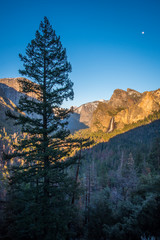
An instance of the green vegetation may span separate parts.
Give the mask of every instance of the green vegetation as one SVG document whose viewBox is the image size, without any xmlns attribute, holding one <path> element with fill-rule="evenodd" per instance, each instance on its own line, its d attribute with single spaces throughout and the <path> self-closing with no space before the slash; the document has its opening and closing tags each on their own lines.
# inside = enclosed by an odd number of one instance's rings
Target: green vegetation
<svg viewBox="0 0 160 240">
<path fill-rule="evenodd" d="M 23 93 L 33 93 L 37 94 L 37 99 L 32 99 L 25 96 L 21 97 L 16 116 L 11 112 L 7 113 L 8 117 L 14 119 L 16 124 L 22 126 L 22 134 L 8 135 L 4 129 L 0 132 L 0 227 L 0 239 L 7 240 L 115 240 L 128 240 L 159 239 L 160 235 L 160 122 L 160 112 L 155 112 L 143 120 L 126 126 L 122 129 L 116 129 L 109 134 L 102 131 L 92 132 L 88 129 L 82 130 L 71 136 L 66 128 L 69 111 L 60 107 L 64 99 L 73 99 L 72 83 L 68 76 L 71 70 L 71 66 L 67 59 L 66 52 L 51 26 L 46 16 L 35 36 L 27 48 L 25 56 L 20 55 L 24 68 L 20 73 L 30 78 L 35 82 L 24 79 L 19 79 Z M 101 110 L 108 111 L 111 116 L 124 109 L 120 108 L 114 111 L 107 109 L 105 104 L 100 104 Z"/>
<path fill-rule="evenodd" d="M 73 143 L 67 138 L 70 132 L 66 129 L 67 121 L 67 116 L 71 112 L 60 107 L 65 99 L 73 99 L 73 84 L 68 77 L 71 70 L 71 65 L 67 60 L 66 51 L 62 46 L 60 39 L 55 33 L 46 16 L 41 23 L 39 29 L 36 33 L 35 39 L 27 46 L 25 56 L 20 55 L 20 59 L 22 60 L 24 69 L 19 71 L 21 74 L 32 79 L 33 83 L 22 77 L 19 81 L 23 93 L 36 93 L 37 99 L 27 97 L 27 94 L 21 97 L 16 112 L 21 113 L 25 112 L 27 114 L 15 114 L 10 111 L 6 112 L 8 117 L 15 120 L 15 125 L 22 125 L 22 132 L 27 137 L 19 139 L 17 143 L 13 145 L 13 151 L 10 153 L 5 153 L 5 159 L 8 164 L 7 166 L 9 171 L 8 180 L 7 204 L 5 208 L 5 216 L 3 224 L 5 230 L 3 238 L 12 239 L 47 239 L 65 239 L 70 236 L 70 229 L 69 225 L 73 222 L 73 218 L 75 213 L 75 208 L 71 201 L 73 193 L 76 199 L 76 181 L 67 174 L 68 169 L 74 162 L 67 158 L 71 152 Z M 14 159 L 14 164 L 11 164 L 10 160 Z"/>
<path fill-rule="evenodd" d="M 109 116 L 114 116 L 119 112 L 125 109 L 124 107 L 120 107 L 114 108 L 110 106 L 109 107 L 106 103 L 100 102 L 98 105 L 97 110 L 96 108 L 95 113 L 97 113 L 99 111 L 103 112 L 105 115 L 105 113 L 111 115 Z"/>
<path fill-rule="evenodd" d="M 77 149 L 74 153 L 74 157 L 78 159 L 77 164 L 67 170 L 72 180 L 75 179 L 80 186 L 79 197 L 77 199 L 77 190 L 71 192 L 70 199 L 74 207 L 78 207 L 76 216 L 72 211 L 72 220 L 67 227 L 70 233 L 65 237 L 68 239 L 86 239 L 90 240 L 109 239 L 109 240 L 122 239 L 141 240 L 141 237 L 145 236 L 149 239 L 150 236 L 158 237 L 160 234 L 159 230 L 160 208 L 160 177 L 159 173 L 160 167 L 160 122 L 159 120 L 147 125 L 143 126 L 119 135 L 107 142 L 98 144 L 91 148 L 86 147 L 89 140 L 83 143 L 83 138 L 80 138 L 75 144 Z M 2 131 L 3 143 L 6 154 L 9 149 L 12 140 L 15 144 L 19 140 L 19 136 L 8 135 Z M 27 214 L 31 214 L 28 207 L 31 207 L 32 199 L 27 198 L 30 196 L 29 191 L 29 184 L 26 189 L 28 195 L 24 197 L 30 202 L 25 202 Z M 1 233 L 7 231 L 12 224 L 7 225 L 1 218 Z M 22 218 L 18 219 L 21 229 L 19 239 L 21 239 L 21 232 L 25 227 Z M 64 216 L 68 216 L 68 211 L 64 213 L 64 201 L 63 206 L 57 205 L 59 212 L 62 207 Z M 54 220 L 55 213 L 50 212 L 55 223 L 63 220 L 62 216 L 58 220 Z M 68 196 L 69 191 L 67 182 L 67 188 L 63 197 Z M 7 164 L 2 173 L 7 173 L 8 168 Z M 38 202 L 31 211 L 35 212 Z M 22 205 L 16 205 L 17 212 Z M 69 201 L 66 206 L 69 211 L 70 203 Z M 30 230 L 30 234 L 34 233 L 35 229 Z M 28 237 L 26 231 L 23 235 Z M 27 224 L 29 224 L 29 219 L 26 219 Z M 18 204 L 22 204 L 19 198 Z M 13 218 L 9 218 L 7 224 Z M 7 184 L 2 187 L 6 189 Z M 65 221 L 61 223 L 65 226 Z M 35 226 L 39 229 L 39 225 Z"/>
<path fill-rule="evenodd" d="M 96 240 L 103 239 L 132 239 L 140 239 L 145 236 L 149 239 L 149 237 L 154 236 L 156 240 L 160 233 L 159 228 L 160 220 L 159 222 L 160 196 L 160 177 L 159 173 L 160 167 L 160 153 L 159 149 L 160 137 L 160 121 L 158 120 L 148 125 L 137 128 L 133 130 L 117 136 L 108 142 L 98 144 L 91 149 L 83 151 L 84 159 L 80 171 L 80 180 L 85 189 L 84 193 L 81 197 L 81 202 L 84 202 L 86 221 L 86 231 L 82 229 L 87 236 L 86 239 L 92 239 Z"/>
<path fill-rule="evenodd" d="M 146 118 L 144 120 L 140 120 L 134 123 L 125 125 L 124 128 L 120 129 L 114 129 L 114 131 L 109 133 L 103 132 L 102 130 L 96 131 L 98 132 L 93 132 L 89 129 L 85 129 L 77 131 L 73 136 L 73 138 L 76 137 L 85 137 L 89 138 L 94 141 L 94 145 L 95 144 L 102 142 L 106 142 L 110 139 L 116 136 L 117 135 L 121 134 L 133 129 L 150 123 L 156 120 L 160 119 L 160 111 L 155 111 Z"/>
<path fill-rule="evenodd" d="M 119 112 L 123 110 L 125 110 L 125 108 L 123 107 L 118 107 L 114 109 L 108 110 L 108 114 L 113 117 L 114 116 Z"/>
</svg>

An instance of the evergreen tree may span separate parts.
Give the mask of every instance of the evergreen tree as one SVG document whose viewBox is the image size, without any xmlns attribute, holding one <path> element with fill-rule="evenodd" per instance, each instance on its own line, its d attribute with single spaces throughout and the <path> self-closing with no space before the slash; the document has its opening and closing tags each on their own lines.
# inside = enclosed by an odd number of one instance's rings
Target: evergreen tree
<svg viewBox="0 0 160 240">
<path fill-rule="evenodd" d="M 71 144 L 67 139 L 69 132 L 66 128 L 67 122 L 67 117 L 70 111 L 60 107 L 65 99 L 73 99 L 73 84 L 68 77 L 71 70 L 71 65 L 67 60 L 66 51 L 61 45 L 60 38 L 56 36 L 55 32 L 45 16 L 44 21 L 40 23 L 39 31 L 36 32 L 35 38 L 27 47 L 25 56 L 19 54 L 20 58 L 23 63 L 24 69 L 19 71 L 22 75 L 31 78 L 32 82 L 24 78 L 19 80 L 23 93 L 28 94 L 20 98 L 16 116 L 9 112 L 7 113 L 8 117 L 14 118 L 17 125 L 22 125 L 22 132 L 27 136 L 15 145 L 15 152 L 11 157 L 15 157 L 18 161 L 12 168 L 10 179 L 10 203 L 9 207 L 10 215 L 10 220 L 13 222 L 8 229 L 8 233 L 12 239 L 65 239 L 66 235 L 68 236 L 68 223 L 71 222 L 72 213 L 71 204 L 71 199 L 74 189 L 74 182 L 67 176 L 67 167 L 72 163 L 66 159 L 71 149 Z"/>
<path fill-rule="evenodd" d="M 152 147 L 151 148 L 151 153 L 150 151 L 148 162 L 151 168 L 154 172 L 159 172 L 160 168 L 160 138 L 156 138 L 153 143 Z"/>
</svg>

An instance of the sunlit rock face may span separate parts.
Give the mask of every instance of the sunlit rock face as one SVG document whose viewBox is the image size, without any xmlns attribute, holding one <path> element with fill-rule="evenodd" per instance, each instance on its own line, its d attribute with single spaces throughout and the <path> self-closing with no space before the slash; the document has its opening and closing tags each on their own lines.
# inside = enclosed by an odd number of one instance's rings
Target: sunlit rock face
<svg viewBox="0 0 160 240">
<path fill-rule="evenodd" d="M 17 131 L 17 127 L 16 127 L 12 124 L 14 123 L 12 120 L 6 121 L 6 117 L 5 113 L 9 108 L 11 111 L 15 111 L 15 107 L 18 106 L 19 100 L 22 95 L 23 97 L 23 93 L 21 93 L 21 89 L 18 81 L 19 79 L 21 80 L 23 78 L 3 78 L 5 79 L 0 79 L 0 128 L 5 127 L 7 131 L 12 133 L 13 132 Z M 95 110 L 100 102 L 107 102 L 104 100 L 99 100 L 101 101 L 97 101 L 89 103 L 84 104 L 79 107 L 74 108 L 74 114 L 71 115 L 69 119 L 69 123 L 68 127 L 71 131 L 73 134 L 73 132 L 78 130 L 83 129 L 90 127 L 90 123 L 92 118 L 92 115 Z M 28 97 L 36 98 L 36 95 L 31 93 L 26 95 L 30 96 Z M 30 80 L 24 79 L 28 82 Z"/>
<path fill-rule="evenodd" d="M 113 92 L 113 96 L 112 94 L 110 101 L 107 103 L 114 108 L 120 108 L 120 107 L 124 108 L 132 106 L 134 103 L 138 103 L 137 102 L 141 96 L 141 93 L 140 93 L 136 91 L 131 89 L 127 89 L 127 91 L 121 90 L 122 89 L 117 89 Z"/>
<path fill-rule="evenodd" d="M 105 100 L 102 100 L 98 101 L 91 102 L 84 104 L 77 108 L 75 110 L 76 113 L 80 114 L 80 122 L 84 123 L 86 126 L 90 127 L 91 123 L 92 116 L 94 111 L 95 111 L 97 107 L 100 102 L 105 102 Z"/>
<path fill-rule="evenodd" d="M 79 107 L 74 107 L 74 114 L 71 114 L 69 118 L 69 123 L 68 127 L 72 133 L 76 131 L 81 129 L 90 128 L 93 133 L 100 130 L 104 132 L 111 132 L 115 129 L 122 129 L 125 125 L 135 123 L 140 120 L 143 120 L 156 111 L 160 111 L 160 89 L 154 91 L 150 91 L 141 93 L 129 88 L 125 91 L 120 89 L 116 89 L 111 97 L 109 101 L 103 100 L 96 101 L 84 104 Z M 6 121 L 6 117 L 5 112 L 9 109 L 12 111 L 14 111 L 19 102 L 19 100 L 22 95 L 18 80 L 23 78 L 7 78 L 3 79 L 0 79 L 0 128 L 5 127 L 8 132 L 14 132 L 18 130 L 13 124 L 12 120 Z M 28 93 L 29 97 L 36 98 L 36 94 L 29 94 Z"/>
<path fill-rule="evenodd" d="M 0 79 L 0 89 L 3 89 L 4 93 L 5 91 L 5 96 L 17 105 L 19 103 L 19 99 L 21 95 L 22 97 L 21 88 L 18 80 L 22 80 L 24 79 L 29 82 L 32 82 L 27 79 L 23 78 L 18 77 L 20 78 L 6 78 Z M 36 98 L 36 94 L 34 93 L 28 93 L 27 95 L 33 98 Z"/>
<path fill-rule="evenodd" d="M 144 92 L 141 96 L 141 97 L 137 103 L 132 105 L 132 106 L 118 113 L 116 117 L 115 116 L 115 120 L 117 123 L 117 127 L 123 127 L 125 123 L 126 124 L 130 124 L 135 123 L 140 120 L 142 120 L 150 115 L 156 111 L 159 111 L 160 109 L 160 88 L 159 90 L 148 92 Z"/>
<path fill-rule="evenodd" d="M 105 132 L 110 132 L 116 128 L 119 129 L 123 128 L 126 124 L 130 124 L 135 123 L 140 120 L 144 120 L 147 117 L 155 112 L 160 110 L 160 89 L 153 91 L 141 93 L 131 89 L 127 89 L 127 91 L 116 89 L 113 94 L 110 100 L 106 103 L 99 104 L 93 114 L 91 122 L 91 129 L 93 132 L 96 131 L 101 130 Z M 114 127 L 110 128 L 111 120 L 114 116 Z"/>
<path fill-rule="evenodd" d="M 19 101 L 20 95 L 20 94 L 16 89 L 16 88 L 19 89 L 17 84 L 18 82 L 17 80 L 9 79 L 0 79 L 0 128 L 6 127 L 5 128 L 9 131 L 7 132 L 11 132 L 11 133 L 18 130 L 13 124 L 13 121 L 11 120 L 6 121 L 6 117 L 5 113 L 8 109 L 12 111 L 14 111 L 15 108 Z"/>
<path fill-rule="evenodd" d="M 14 124 L 13 120 L 9 119 L 10 120 L 6 120 L 6 116 L 5 112 L 10 109 L 13 113 L 15 111 L 15 107 L 18 106 L 19 101 L 20 97 L 24 95 L 25 94 L 21 93 L 21 89 L 18 80 L 24 78 L 2 78 L 4 79 L 0 79 L 0 128 L 1 128 L 5 127 L 7 132 L 12 133 L 20 130 L 20 127 L 14 126 Z M 31 93 L 27 95 L 30 97 L 36 98 L 36 95 Z M 26 79 L 26 81 L 30 81 L 28 80 Z"/>
<path fill-rule="evenodd" d="M 89 128 L 91 127 L 91 123 L 94 111 L 96 110 L 99 103 L 106 103 L 107 101 L 102 99 L 101 100 L 87 103 L 84 104 L 79 107 L 74 107 L 74 114 L 71 115 L 69 119 L 69 128 L 72 133 L 81 129 Z"/>
</svg>

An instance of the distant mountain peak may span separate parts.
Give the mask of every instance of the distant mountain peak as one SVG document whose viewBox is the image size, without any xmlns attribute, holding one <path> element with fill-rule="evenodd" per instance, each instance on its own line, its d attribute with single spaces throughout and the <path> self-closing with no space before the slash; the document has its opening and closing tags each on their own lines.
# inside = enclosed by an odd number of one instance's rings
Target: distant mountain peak
<svg viewBox="0 0 160 240">
<path fill-rule="evenodd" d="M 110 99 L 107 103 L 103 103 L 97 107 L 96 111 L 93 114 L 93 116 L 91 122 L 91 127 L 92 131 L 96 131 L 101 130 L 107 133 L 110 128 L 111 119 L 113 122 L 114 120 L 114 128 L 120 129 L 124 127 L 126 125 L 135 123 L 139 121 L 142 121 L 150 115 L 154 114 L 154 112 L 156 112 L 160 111 L 160 90 L 152 91 L 148 92 L 140 93 L 138 91 L 128 88 L 127 91 L 120 89 L 118 89 L 114 90 L 113 94 Z M 113 127 L 112 130 L 114 130 Z"/>
<path fill-rule="evenodd" d="M 69 128 L 73 130 L 73 131 L 89 127 L 93 131 L 98 131 L 100 130 L 107 133 L 108 132 L 114 131 L 114 129 L 121 129 L 126 125 L 135 123 L 139 121 L 143 120 L 157 111 L 160 111 L 160 89 L 153 91 L 148 91 L 141 93 L 128 87 L 126 91 L 121 89 L 115 89 L 109 101 L 102 99 L 96 101 L 85 103 L 78 107 L 73 107 L 73 111 L 74 113 L 70 115 L 69 122 Z M 18 80 L 26 78 L 17 78 L 6 78 L 0 79 L 0 109 L 1 113 L 0 124 L 0 128 L 5 127 L 12 131 L 14 130 L 13 124 L 6 122 L 5 111 L 9 108 L 14 111 L 15 108 L 18 104 L 19 100 L 22 95 L 20 89 Z M 31 97 L 37 97 L 27 94 Z"/>
<path fill-rule="evenodd" d="M 134 96 L 141 97 L 142 93 L 139 92 L 133 89 L 127 88 L 127 93 L 130 95 Z"/>
<path fill-rule="evenodd" d="M 100 99 L 99 102 L 106 102 L 108 100 Z"/>
</svg>

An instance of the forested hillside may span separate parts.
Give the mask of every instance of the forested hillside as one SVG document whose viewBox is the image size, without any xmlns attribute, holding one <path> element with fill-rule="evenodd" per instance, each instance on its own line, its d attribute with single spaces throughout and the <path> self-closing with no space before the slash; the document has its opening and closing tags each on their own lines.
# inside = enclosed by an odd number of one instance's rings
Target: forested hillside
<svg viewBox="0 0 160 240">
<path fill-rule="evenodd" d="M 79 130 L 84 129 L 84 135 L 95 136 L 100 136 L 98 141 L 107 140 L 111 137 L 118 134 L 141 125 L 143 125 L 160 118 L 160 90 L 151 91 L 140 93 L 132 89 L 128 89 L 125 91 L 120 89 L 116 89 L 111 96 L 110 100 L 101 100 L 83 104 L 79 107 L 74 107 L 73 110 L 68 119 L 68 129 L 73 133 Z M 0 79 L 0 109 L 1 113 L 0 124 L 0 128 L 5 127 L 7 133 L 13 133 L 20 130 L 20 126 L 15 126 L 13 120 L 6 121 L 5 111 L 10 110 L 15 113 L 17 108 L 20 97 L 26 94 L 31 98 L 35 99 L 39 96 L 32 92 L 27 93 L 22 91 L 21 87 L 19 85 L 19 81 L 25 78 L 6 78 L 4 79 Z M 32 82 L 27 79 L 24 80 L 32 84 Z"/>
<path fill-rule="evenodd" d="M 145 236 L 159 236 L 160 190 L 159 188 L 160 180 L 160 119 L 147 125 L 136 128 L 125 133 L 118 135 L 107 142 L 100 143 L 92 147 L 83 147 L 83 138 L 80 138 L 75 155 L 77 164 L 67 170 L 71 178 L 76 180 L 79 185 L 79 193 L 74 193 L 71 199 L 72 205 L 76 207 L 78 212 L 72 221 L 72 229 L 73 239 L 93 239 L 97 240 L 102 239 L 140 239 Z M 0 144 L 5 153 L 12 153 L 12 148 L 11 146 L 13 142 L 17 143 L 19 136 L 15 134 L 8 136 L 6 132 L 2 132 Z M 5 198 L 6 192 L 5 187 L 6 183 L 3 181 L 1 185 L 1 203 Z M 0 167 L 5 170 L 2 178 L 7 179 L 8 170 L 9 165 L 6 164 Z M 3 213 L 3 206 L 0 211 Z M 3 227 L 3 222 L 1 218 Z"/>
<path fill-rule="evenodd" d="M 77 108 L 62 108 L 64 101 L 74 99 L 73 83 L 69 78 L 72 68 L 67 59 L 66 50 L 46 17 L 43 18 L 33 40 L 28 44 L 24 55 L 18 54 L 23 64 L 23 69 L 19 70 L 20 74 L 27 78 L 5 79 L 0 79 L 0 108 L 1 112 L 0 127 L 0 240 L 160 240 L 160 89 L 141 93 L 131 89 L 124 90 L 116 89 L 109 101 L 102 100 L 85 104 Z M 82 127 L 84 129 L 70 134 L 69 128 L 74 132 Z"/>
<path fill-rule="evenodd" d="M 98 144 L 92 148 L 82 151 L 81 156 L 82 156 L 79 177 L 80 184 L 84 191 L 78 203 L 81 209 L 85 211 L 87 239 L 140 239 L 146 236 L 159 236 L 160 232 L 159 226 L 160 222 L 160 164 L 160 119 L 150 124 L 143 126 L 119 135 L 106 142 Z"/>
</svg>

